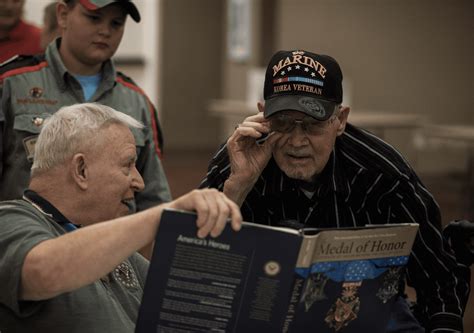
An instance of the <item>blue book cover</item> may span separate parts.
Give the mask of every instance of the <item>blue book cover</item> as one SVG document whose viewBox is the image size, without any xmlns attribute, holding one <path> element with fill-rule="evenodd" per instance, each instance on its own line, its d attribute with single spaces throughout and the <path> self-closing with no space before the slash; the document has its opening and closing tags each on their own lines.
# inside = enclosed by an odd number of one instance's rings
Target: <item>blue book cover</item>
<svg viewBox="0 0 474 333">
<path fill-rule="evenodd" d="M 315 231 L 315 235 L 306 237 L 303 244 L 307 251 L 302 251 L 295 270 L 295 285 L 293 299 L 282 332 L 294 331 L 299 332 L 312 328 L 320 332 L 385 332 L 393 303 L 400 293 L 403 282 L 403 275 L 417 230 L 417 225 L 400 225 L 369 227 L 351 230 L 346 229 Z"/>
<path fill-rule="evenodd" d="M 199 239 L 196 235 L 196 214 L 172 210 L 166 210 L 163 214 L 156 240 L 136 327 L 136 333 L 161 332 L 299 332 L 308 330 L 322 332 L 383 332 L 387 322 L 391 304 L 397 293 L 402 274 L 416 234 L 417 225 L 393 225 L 389 227 L 377 227 L 331 230 L 298 230 L 245 223 L 239 232 L 234 232 L 228 225 L 219 237 Z"/>
</svg>

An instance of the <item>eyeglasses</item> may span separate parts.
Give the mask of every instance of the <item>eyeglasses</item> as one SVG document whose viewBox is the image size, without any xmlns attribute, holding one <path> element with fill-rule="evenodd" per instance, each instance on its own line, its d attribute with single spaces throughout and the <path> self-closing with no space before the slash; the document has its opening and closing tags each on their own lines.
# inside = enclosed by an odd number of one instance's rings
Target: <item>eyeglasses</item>
<svg viewBox="0 0 474 333">
<path fill-rule="evenodd" d="M 306 134 L 311 135 L 319 135 L 324 134 L 327 130 L 328 124 L 334 120 L 334 115 L 325 121 L 319 121 L 311 117 L 307 116 L 301 119 L 296 119 L 291 116 L 284 114 L 277 114 L 269 118 L 271 130 L 282 133 L 290 133 L 294 129 L 297 124 L 299 124 L 301 128 Z"/>
</svg>

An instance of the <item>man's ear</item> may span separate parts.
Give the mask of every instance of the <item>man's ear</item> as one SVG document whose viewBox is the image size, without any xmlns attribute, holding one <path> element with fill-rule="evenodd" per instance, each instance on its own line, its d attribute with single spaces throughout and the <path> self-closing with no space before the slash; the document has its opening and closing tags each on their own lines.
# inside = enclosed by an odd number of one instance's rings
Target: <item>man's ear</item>
<svg viewBox="0 0 474 333">
<path fill-rule="evenodd" d="M 350 107 L 345 106 L 341 105 L 340 108 L 338 116 L 339 123 L 337 131 L 337 136 L 339 136 L 343 134 L 345 130 L 346 125 L 350 111 Z"/>
<path fill-rule="evenodd" d="M 56 5 L 56 16 L 58 25 L 61 29 L 65 29 L 67 25 L 66 23 L 67 21 L 67 17 L 69 10 L 69 8 L 67 4 L 62 1 L 58 1 L 58 3 Z"/>
<path fill-rule="evenodd" d="M 78 153 L 73 156 L 71 163 L 71 170 L 70 170 L 72 178 L 79 188 L 83 190 L 87 190 L 88 186 L 89 178 L 89 172 L 87 163 L 84 154 Z"/>
<path fill-rule="evenodd" d="M 259 112 L 263 112 L 262 113 L 264 112 L 264 108 L 265 108 L 263 103 L 260 101 L 256 103 L 258 104 L 257 105 Z"/>
</svg>

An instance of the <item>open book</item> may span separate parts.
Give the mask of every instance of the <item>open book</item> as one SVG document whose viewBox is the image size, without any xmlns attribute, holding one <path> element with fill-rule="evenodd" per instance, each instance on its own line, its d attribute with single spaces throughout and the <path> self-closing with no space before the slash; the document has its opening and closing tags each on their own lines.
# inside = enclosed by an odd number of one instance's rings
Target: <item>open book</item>
<svg viewBox="0 0 474 333">
<path fill-rule="evenodd" d="M 391 304 L 397 296 L 404 267 L 407 262 L 418 228 L 418 224 L 375 225 L 359 228 L 335 229 L 313 229 L 297 230 L 244 223 L 240 232 L 234 232 L 229 224 L 218 238 L 199 239 L 196 235 L 195 214 L 167 209 L 162 215 L 136 327 L 136 333 L 154 332 L 269 332 L 299 332 L 303 331 L 324 332 L 384 332 L 389 318 Z"/>
</svg>

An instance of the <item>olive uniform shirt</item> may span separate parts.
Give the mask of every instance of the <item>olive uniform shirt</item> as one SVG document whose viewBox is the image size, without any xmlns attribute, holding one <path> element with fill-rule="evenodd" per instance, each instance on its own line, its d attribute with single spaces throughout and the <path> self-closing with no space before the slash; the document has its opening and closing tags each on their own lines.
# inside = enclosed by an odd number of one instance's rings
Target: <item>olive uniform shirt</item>
<svg viewBox="0 0 474 333">
<path fill-rule="evenodd" d="M 29 180 L 35 142 L 45 119 L 63 106 L 85 102 L 81 85 L 68 71 L 61 60 L 58 48 L 62 39 L 58 39 L 48 46 L 45 55 L 25 57 L 20 57 L 13 61 L 0 66 L 0 85 L 1 93 L 0 116 L 0 200 L 18 199 L 27 187 Z M 136 210 L 143 210 L 160 203 L 170 201 L 171 196 L 168 184 L 160 159 L 162 144 L 162 138 L 156 111 L 144 92 L 128 78 L 114 69 L 113 61 L 103 63 L 101 84 L 89 102 L 96 102 L 109 106 L 142 122 L 146 127 L 142 130 L 131 128 L 135 138 L 137 149 L 137 168 L 145 181 L 145 190 L 136 194 Z"/>
<path fill-rule="evenodd" d="M 149 264 L 140 254 L 134 254 L 118 266 L 104 278 L 71 292 L 64 293 L 51 299 L 40 301 L 22 301 L 18 299 L 23 263 L 28 252 L 41 242 L 55 238 L 67 233 L 62 224 L 69 222 L 61 213 L 43 199 L 42 205 L 28 199 L 0 202 L 0 332 L 5 333 L 41 332 L 94 333 L 112 332 L 117 333 L 133 333 L 137 317 Z"/>
</svg>

